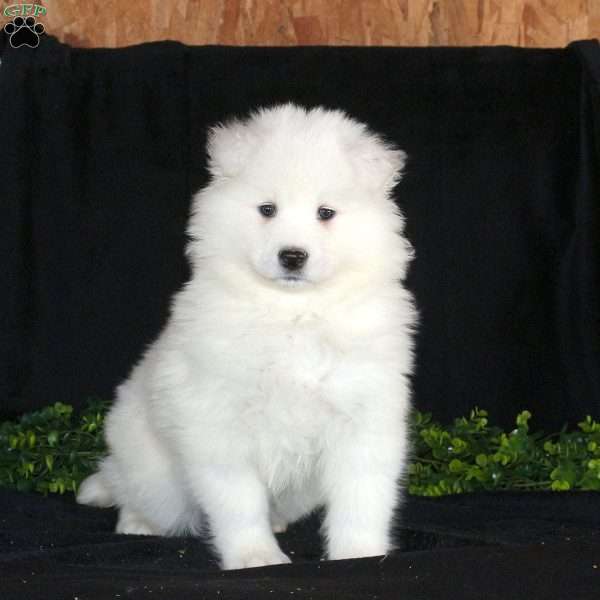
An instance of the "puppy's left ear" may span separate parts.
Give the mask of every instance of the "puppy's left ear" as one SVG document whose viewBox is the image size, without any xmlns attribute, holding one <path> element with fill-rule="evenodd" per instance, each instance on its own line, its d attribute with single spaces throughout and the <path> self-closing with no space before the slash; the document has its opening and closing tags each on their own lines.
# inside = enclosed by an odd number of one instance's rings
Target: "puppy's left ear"
<svg viewBox="0 0 600 600">
<path fill-rule="evenodd" d="M 407 156 L 405 152 L 384 141 L 376 135 L 371 135 L 359 143 L 355 153 L 353 152 L 356 170 L 368 186 L 374 189 L 389 192 L 401 179 Z"/>
</svg>

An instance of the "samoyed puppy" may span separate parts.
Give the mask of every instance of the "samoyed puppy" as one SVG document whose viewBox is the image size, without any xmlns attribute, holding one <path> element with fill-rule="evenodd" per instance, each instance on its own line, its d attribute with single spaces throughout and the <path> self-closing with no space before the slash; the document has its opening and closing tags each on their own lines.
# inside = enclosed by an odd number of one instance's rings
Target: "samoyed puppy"
<svg viewBox="0 0 600 600">
<path fill-rule="evenodd" d="M 407 453 L 407 417 L 416 312 L 411 295 L 401 284 L 413 252 L 403 234 L 403 219 L 390 195 L 405 162 L 405 154 L 339 110 L 309 109 L 289 104 L 259 110 L 244 120 L 234 120 L 211 129 L 208 139 L 210 183 L 194 197 L 187 251 L 192 267 L 192 279 L 175 295 L 168 324 L 116 392 L 116 400 L 107 417 L 105 432 L 109 453 L 95 473 L 84 481 L 76 498 L 83 504 L 119 507 L 117 532 L 125 534 L 179 535 L 208 533 L 225 570 L 290 562 L 273 535 L 319 507 L 325 507 L 323 530 L 328 559 L 384 555 L 393 548 L 392 522 Z"/>
</svg>

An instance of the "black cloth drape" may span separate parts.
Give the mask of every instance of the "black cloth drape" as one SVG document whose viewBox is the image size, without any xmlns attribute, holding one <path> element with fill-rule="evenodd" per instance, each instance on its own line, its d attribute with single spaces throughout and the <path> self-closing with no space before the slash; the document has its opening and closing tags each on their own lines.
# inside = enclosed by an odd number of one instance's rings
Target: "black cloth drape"
<svg viewBox="0 0 600 600">
<path fill-rule="evenodd" d="M 492 421 L 510 427 L 517 412 L 527 407 L 534 415 L 534 427 L 553 430 L 588 414 L 600 418 L 600 48 L 595 41 L 577 42 L 564 49 L 468 48 L 271 48 L 189 47 L 169 41 L 121 49 L 74 49 L 44 35 L 38 49 L 12 48 L 3 40 L 0 91 L 2 189 L 0 215 L 0 420 L 60 400 L 80 407 L 90 395 L 108 398 L 167 318 L 170 295 L 189 277 L 183 251 L 190 197 L 205 181 L 206 126 L 256 107 L 284 101 L 341 108 L 397 143 L 410 155 L 406 175 L 396 191 L 417 256 L 407 282 L 417 297 L 422 323 L 418 337 L 414 397 L 415 405 L 445 422 L 477 405 L 490 411 Z M 372 560 L 320 564 L 314 522 L 296 527 L 284 540 L 299 559 L 298 564 L 235 575 L 217 573 L 200 544 L 186 540 L 134 539 L 111 535 L 114 513 L 74 506 L 72 499 L 48 499 L 4 492 L 0 494 L 0 597 L 149 597 L 163 589 L 178 598 L 294 597 L 401 598 L 592 598 L 600 588 L 599 504 L 597 495 L 487 495 L 429 501 L 408 498 L 401 529 L 405 550 L 382 561 Z"/>
<path fill-rule="evenodd" d="M 407 282 L 416 294 L 422 317 L 414 385 L 416 405 L 446 421 L 477 405 L 490 411 L 493 419 L 508 426 L 519 409 L 531 409 L 537 426 L 552 429 L 590 413 L 600 417 L 600 240 L 599 234 L 600 50 L 595 42 L 579 42 L 563 50 L 529 50 L 509 48 L 261 48 L 189 47 L 169 41 L 116 50 L 71 48 L 46 38 L 37 50 L 5 48 L 0 76 L 2 200 L 0 206 L 1 322 L 0 336 L 2 416 L 12 415 L 58 400 L 80 405 L 91 395 L 107 398 L 166 319 L 170 296 L 189 275 L 183 255 L 184 231 L 191 194 L 205 182 L 205 133 L 208 125 L 255 107 L 288 100 L 343 108 L 399 144 L 410 156 L 405 178 L 396 190 L 418 255 Z"/>
<path fill-rule="evenodd" d="M 581 493 L 480 494 L 448 497 L 442 501 L 411 497 L 406 504 L 398 531 L 402 549 L 385 557 L 337 561 L 320 561 L 321 548 L 316 535 L 318 518 L 311 518 L 278 537 L 282 547 L 293 558 L 293 564 L 221 573 L 204 545 L 192 539 L 137 536 L 118 536 L 111 533 L 116 521 L 115 512 L 74 505 L 71 499 L 5 492 L 0 495 L 0 597 L 4 600 L 106 600 L 115 598 L 197 600 L 242 600 L 290 598 L 308 600 L 509 600 L 597 600 L 600 587 L 600 515 L 597 495 Z"/>
</svg>

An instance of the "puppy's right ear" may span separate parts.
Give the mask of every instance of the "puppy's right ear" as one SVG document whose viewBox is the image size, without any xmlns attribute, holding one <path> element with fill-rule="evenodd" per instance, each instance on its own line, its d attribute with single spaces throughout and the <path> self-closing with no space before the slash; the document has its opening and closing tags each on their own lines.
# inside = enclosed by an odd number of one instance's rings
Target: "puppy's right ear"
<svg viewBox="0 0 600 600">
<path fill-rule="evenodd" d="M 252 147 L 252 137 L 246 124 L 239 120 L 233 120 L 223 124 L 217 125 L 209 130 L 207 144 L 209 172 L 216 178 L 223 178 L 234 177 L 240 172 L 250 155 Z"/>
</svg>

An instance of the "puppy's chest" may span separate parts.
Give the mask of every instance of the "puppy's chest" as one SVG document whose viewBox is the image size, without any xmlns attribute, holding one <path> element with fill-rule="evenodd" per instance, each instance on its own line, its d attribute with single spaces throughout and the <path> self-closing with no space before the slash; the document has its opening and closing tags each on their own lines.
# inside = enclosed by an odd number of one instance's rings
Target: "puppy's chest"
<svg viewBox="0 0 600 600">
<path fill-rule="evenodd" d="M 304 396 L 317 393 L 324 382 L 334 371 L 336 366 L 343 360 L 344 350 L 340 336 L 334 334 L 329 325 L 316 317 L 300 316 L 288 323 L 276 323 L 265 325 L 260 331 L 259 335 L 250 334 L 246 339 L 249 361 L 248 367 L 253 371 L 249 379 L 256 382 L 257 390 L 262 397 L 267 399 L 275 395 L 280 396 L 284 392 L 292 398 L 298 394 Z"/>
<path fill-rule="evenodd" d="M 260 469 L 270 489 L 275 493 L 288 486 L 302 486 L 318 468 L 320 456 L 341 416 L 337 398 L 332 397 L 328 391 L 331 381 L 337 377 L 338 367 L 345 361 L 345 351 L 340 339 L 326 328 L 308 319 L 296 323 L 280 335 L 267 336 L 264 341 L 264 362 L 260 363 L 256 401 L 256 406 L 260 414 L 259 420 L 251 420 L 255 430 L 257 456 Z"/>
<path fill-rule="evenodd" d="M 324 435 L 324 429 L 336 415 L 336 408 L 326 393 L 327 383 L 335 374 L 336 368 L 343 360 L 344 352 L 337 341 L 318 321 L 307 318 L 284 326 L 264 328 L 260 340 L 247 340 L 249 346 L 253 341 L 253 348 L 248 347 L 249 361 L 246 367 L 244 418 L 248 427 L 252 429 L 258 441 L 266 452 L 305 456 L 318 452 L 318 446 Z"/>
</svg>

